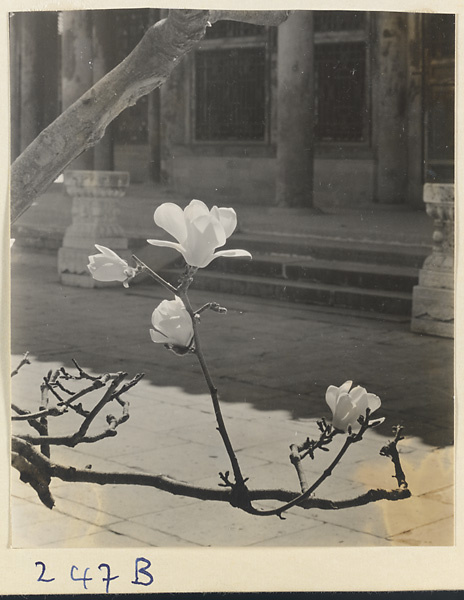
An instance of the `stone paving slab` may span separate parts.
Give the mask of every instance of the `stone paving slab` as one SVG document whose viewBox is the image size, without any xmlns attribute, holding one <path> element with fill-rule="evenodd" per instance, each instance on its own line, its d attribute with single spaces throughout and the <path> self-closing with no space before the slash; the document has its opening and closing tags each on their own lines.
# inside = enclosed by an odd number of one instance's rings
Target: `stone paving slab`
<svg viewBox="0 0 464 600">
<path fill-rule="evenodd" d="M 391 462 L 377 453 L 390 438 L 392 425 L 403 420 L 407 434 L 399 449 L 414 498 L 399 502 L 380 502 L 369 506 L 338 511 L 305 511 L 293 508 L 286 521 L 246 515 L 222 502 L 204 502 L 135 486 L 52 483 L 56 506 L 52 512 L 39 503 L 33 490 L 18 481 L 17 473 L 13 472 L 12 507 L 16 514 L 11 537 L 14 547 L 181 546 L 267 546 L 448 545 L 453 541 L 453 410 L 452 341 L 412 334 L 405 323 L 364 319 L 344 313 L 218 294 L 214 299 L 229 307 L 228 315 L 204 314 L 201 325 L 206 355 L 219 390 L 232 439 L 251 487 L 298 487 L 295 471 L 288 461 L 289 445 L 317 434 L 316 419 L 330 416 L 324 399 L 326 386 L 352 379 L 383 398 L 379 414 L 388 417 L 384 425 L 368 433 L 363 443 L 354 445 L 334 474 L 321 486 L 320 497 L 350 498 L 372 487 L 393 487 Z M 12 339 L 13 365 L 25 350 L 30 350 L 32 363 L 13 379 L 13 401 L 30 410 L 37 409 L 42 378 L 50 368 L 72 368 L 72 357 L 92 373 L 125 369 L 132 375 L 143 370 L 146 378 L 128 394 L 131 416 L 115 438 L 74 448 L 56 447 L 53 457 L 82 469 L 91 463 L 94 469 L 113 471 L 141 469 L 153 473 L 164 473 L 213 487 L 218 484 L 218 472 L 230 468 L 215 425 L 210 400 L 194 357 L 179 358 L 149 340 L 150 314 L 165 294 L 158 287 L 139 285 L 128 290 L 107 288 L 92 290 L 64 287 L 58 282 L 54 255 L 18 252 L 12 262 Z M 304 463 L 309 478 L 315 477 L 335 453 L 335 448 Z M 72 415 L 68 425 L 49 419 L 54 432 L 65 433 L 77 423 Z M 210 294 L 191 290 L 195 306 L 212 299 Z"/>
<path fill-rule="evenodd" d="M 211 519 L 211 507 L 209 502 L 200 502 L 192 505 L 163 512 L 134 518 L 133 521 L 154 529 L 178 536 L 191 542 L 195 541 L 203 546 L 223 546 L 228 547 L 245 546 L 287 533 L 309 529 L 317 524 L 298 515 L 289 514 L 284 521 L 276 517 L 262 517 L 248 515 L 221 502 L 214 507 L 214 520 Z"/>
<path fill-rule="evenodd" d="M 140 515 L 153 514 L 169 509 L 187 506 L 200 501 L 196 499 L 169 494 L 156 490 L 130 485 L 125 486 L 117 485 L 94 486 L 90 484 L 79 483 L 73 484 L 69 483 L 55 488 L 56 504 L 60 506 L 60 500 L 72 498 L 77 502 L 86 506 L 93 506 L 106 513 L 121 520 Z"/>
<path fill-rule="evenodd" d="M 403 533 L 392 537 L 392 541 L 396 544 L 399 543 L 410 546 L 446 546 L 453 545 L 454 535 L 454 521 L 453 517 L 448 517 Z"/>
<path fill-rule="evenodd" d="M 384 538 L 356 531 L 343 527 L 324 523 L 324 524 L 290 534 L 278 536 L 252 545 L 263 547 L 305 547 L 309 546 L 314 547 L 357 547 L 362 546 L 366 547 L 391 545 L 391 543 Z"/>
</svg>

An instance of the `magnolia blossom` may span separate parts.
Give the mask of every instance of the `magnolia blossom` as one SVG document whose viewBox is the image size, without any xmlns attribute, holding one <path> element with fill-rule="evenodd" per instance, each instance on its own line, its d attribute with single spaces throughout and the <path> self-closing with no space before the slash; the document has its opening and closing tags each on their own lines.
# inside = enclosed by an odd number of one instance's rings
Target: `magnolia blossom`
<svg viewBox="0 0 464 600">
<path fill-rule="evenodd" d="M 333 427 L 342 431 L 347 431 L 348 427 L 356 426 L 360 416 L 365 416 L 367 407 L 372 413 L 381 406 L 381 401 L 379 397 L 373 394 L 367 392 L 365 388 L 358 386 L 352 389 L 351 388 L 353 381 L 347 381 L 339 387 L 333 386 L 329 386 L 326 393 L 326 401 L 332 411 L 333 417 L 332 421 Z"/>
<path fill-rule="evenodd" d="M 129 266 L 127 262 L 121 258 L 113 251 L 103 246 L 95 245 L 100 254 L 89 256 L 89 263 L 87 266 L 92 276 L 95 280 L 104 282 L 117 281 L 123 282 L 124 286 L 128 286 L 127 281 L 135 276 L 135 269 Z"/>
<path fill-rule="evenodd" d="M 191 318 L 186 309 L 181 299 L 176 296 L 174 301 L 163 300 L 154 311 L 152 317 L 152 321 L 153 329 L 150 329 L 151 340 L 156 343 L 161 343 L 181 349 L 186 349 L 190 347 L 193 339 L 193 327 Z"/>
<path fill-rule="evenodd" d="M 225 250 L 214 252 L 217 248 L 223 246 L 235 229 L 237 224 L 237 217 L 235 211 L 231 208 L 219 208 L 215 206 L 210 210 L 202 201 L 193 199 L 184 210 L 172 203 L 164 203 L 157 208 L 154 214 L 155 223 L 175 238 L 177 242 L 158 240 L 146 240 L 153 245 L 174 248 L 183 255 L 187 264 L 193 267 L 201 268 L 205 267 L 213 260 L 218 257 L 247 257 L 251 258 L 251 254 L 245 250 Z"/>
</svg>

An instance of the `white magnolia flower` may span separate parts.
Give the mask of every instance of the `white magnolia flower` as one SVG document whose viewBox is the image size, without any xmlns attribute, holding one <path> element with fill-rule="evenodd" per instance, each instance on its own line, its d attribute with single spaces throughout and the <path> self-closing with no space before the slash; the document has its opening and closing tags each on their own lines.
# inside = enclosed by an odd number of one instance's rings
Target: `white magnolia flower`
<svg viewBox="0 0 464 600">
<path fill-rule="evenodd" d="M 247 257 L 251 258 L 251 254 L 245 250 L 226 250 L 215 252 L 217 248 L 223 246 L 235 229 L 237 224 L 237 217 L 233 208 L 219 208 L 215 206 L 210 210 L 201 200 L 192 200 L 184 210 L 172 203 L 164 203 L 157 208 L 154 214 L 155 223 L 175 238 L 177 242 L 158 240 L 146 240 L 153 245 L 174 248 L 182 254 L 187 264 L 193 267 L 201 268 L 205 267 L 213 260 L 218 257 Z"/>
<path fill-rule="evenodd" d="M 92 276 L 95 280 L 104 282 L 117 281 L 123 282 L 124 285 L 127 286 L 127 281 L 135 275 L 135 269 L 129 266 L 127 262 L 120 257 L 112 250 L 103 246 L 95 245 L 100 254 L 89 256 L 89 263 L 87 266 Z"/>
<path fill-rule="evenodd" d="M 339 387 L 333 386 L 329 386 L 326 393 L 326 401 L 332 412 L 333 416 L 332 422 L 333 427 L 342 431 L 347 431 L 349 426 L 353 427 L 357 425 L 359 416 L 365 416 L 368 407 L 371 414 L 380 407 L 381 401 L 379 397 L 373 394 L 367 392 L 365 388 L 358 386 L 352 389 L 351 388 L 353 381 L 347 381 Z"/>
<path fill-rule="evenodd" d="M 174 301 L 163 300 L 154 311 L 152 317 L 152 321 L 153 329 L 150 329 L 151 340 L 156 343 L 161 343 L 181 348 L 190 348 L 192 341 L 194 332 L 191 318 L 186 309 L 181 299 L 176 296 Z"/>
</svg>

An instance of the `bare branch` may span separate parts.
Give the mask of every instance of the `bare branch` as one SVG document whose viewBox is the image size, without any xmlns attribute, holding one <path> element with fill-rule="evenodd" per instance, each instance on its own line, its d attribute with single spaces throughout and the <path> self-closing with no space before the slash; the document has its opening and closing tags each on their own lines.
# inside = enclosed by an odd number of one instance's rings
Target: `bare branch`
<svg viewBox="0 0 464 600">
<path fill-rule="evenodd" d="M 205 500 L 229 502 L 234 505 L 234 491 L 231 487 L 205 488 L 174 479 L 166 475 L 157 475 L 129 472 L 125 473 L 103 472 L 64 466 L 51 461 L 42 455 L 24 441 L 18 438 L 13 438 L 13 451 L 36 468 L 48 474 L 51 478 L 55 477 L 63 481 L 93 483 L 101 485 L 136 485 L 152 487 L 176 495 L 180 495 Z M 298 503 L 298 508 L 313 509 L 334 510 L 363 505 L 381 500 L 396 501 L 410 496 L 410 491 L 406 489 L 381 490 L 373 489 L 355 498 L 337 501 L 312 497 L 308 497 Z M 301 497 L 299 493 L 281 489 L 257 489 L 248 491 L 250 501 L 268 500 L 279 501 L 288 503 Z M 245 507 L 239 507 L 248 512 L 261 516 L 265 516 L 270 513 L 250 510 Z"/>
<path fill-rule="evenodd" d="M 257 25 L 272 26 L 277 26 L 283 23 L 290 16 L 290 11 L 244 11 L 214 10 L 210 12 L 210 23 L 214 23 L 220 20 L 226 20 L 243 22 Z"/>
<path fill-rule="evenodd" d="M 12 451 L 12 466 L 20 472 L 20 478 L 24 483 L 28 483 L 37 493 L 39 498 L 45 506 L 51 509 L 54 505 L 54 501 L 49 489 L 49 485 L 51 480 L 47 473 L 46 469 L 41 470 L 38 466 L 31 463 L 21 454 Z M 46 459 L 45 455 L 43 455 L 45 460 Z"/>
<path fill-rule="evenodd" d="M 20 369 L 25 365 L 31 365 L 30 361 L 28 357 L 29 356 L 29 352 L 27 351 L 18 365 L 11 373 L 11 377 L 13 377 L 18 374 Z"/>
<path fill-rule="evenodd" d="M 292 444 L 290 447 L 291 452 L 290 457 L 291 462 L 294 466 L 296 470 L 300 485 L 301 491 L 303 493 L 305 493 L 309 486 L 308 485 L 305 473 L 301 463 L 301 459 L 297 444 Z"/>
<path fill-rule="evenodd" d="M 114 379 L 102 398 L 97 404 L 90 412 L 89 414 L 84 420 L 81 426 L 74 436 L 75 438 L 80 439 L 84 438 L 91 424 L 97 415 L 103 408 L 107 403 L 113 400 L 115 391 L 120 382 L 128 375 L 121 372 L 118 377 Z"/>
<path fill-rule="evenodd" d="M 212 18 L 209 10 L 191 10 L 177 9 L 170 11 L 167 18 L 150 27 L 134 50 L 118 65 L 64 112 L 37 137 L 13 163 L 11 171 L 11 222 L 15 221 L 76 157 L 99 141 L 103 136 L 107 127 L 124 109 L 135 104 L 139 99 L 164 83 L 181 58 L 187 53 L 203 38 L 208 24 L 221 18 L 230 18 L 263 24 L 277 24 L 284 21 L 289 14 L 285 11 L 267 12 L 217 11 Z"/>
<path fill-rule="evenodd" d="M 11 418 L 12 421 L 28 421 L 34 419 L 42 418 L 48 416 L 59 416 L 63 415 L 66 411 L 66 407 L 52 407 L 46 410 L 40 410 L 35 413 L 29 413 L 14 415 Z"/>
<path fill-rule="evenodd" d="M 408 486 L 403 469 L 402 468 L 399 456 L 397 447 L 397 443 L 403 439 L 404 439 L 401 434 L 403 428 L 399 425 L 393 428 L 395 435 L 394 440 L 390 442 L 380 450 L 380 454 L 387 457 L 391 458 L 394 465 L 395 471 L 394 477 L 397 478 L 398 486 L 405 489 L 409 487 Z"/>
<path fill-rule="evenodd" d="M 33 418 L 29 419 L 30 411 L 24 410 L 12 403 L 11 406 L 12 410 L 16 412 L 19 415 L 24 415 L 30 426 L 34 429 L 40 434 L 42 434 L 43 430 L 40 424 Z M 14 416 L 12 416 L 13 420 Z"/>
<path fill-rule="evenodd" d="M 137 269 L 140 269 L 140 272 L 145 272 L 152 278 L 159 283 L 166 289 L 170 292 L 175 295 L 177 294 L 177 289 L 155 272 L 136 256 L 132 254 L 132 257 L 136 263 Z"/>
</svg>

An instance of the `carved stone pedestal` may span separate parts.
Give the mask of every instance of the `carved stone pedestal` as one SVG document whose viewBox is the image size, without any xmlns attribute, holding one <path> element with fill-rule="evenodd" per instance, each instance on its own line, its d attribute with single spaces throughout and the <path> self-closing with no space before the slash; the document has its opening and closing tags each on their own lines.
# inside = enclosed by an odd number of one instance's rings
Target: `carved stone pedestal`
<svg viewBox="0 0 464 600">
<path fill-rule="evenodd" d="M 414 332 L 449 337 L 454 337 L 454 184 L 424 184 L 424 198 L 427 214 L 434 219 L 433 248 L 432 254 L 426 259 L 419 275 L 419 285 L 414 288 L 411 329 Z"/>
<path fill-rule="evenodd" d="M 76 170 L 64 172 L 64 182 L 67 193 L 73 198 L 72 211 L 72 223 L 66 230 L 63 241 L 63 245 L 58 251 L 58 270 L 62 284 L 84 287 L 106 286 L 110 284 L 95 281 L 91 276 L 87 268 L 89 255 L 98 253 L 95 244 L 109 247 L 126 260 L 131 256 L 128 247 L 128 240 L 118 220 L 119 210 L 119 198 L 123 197 L 129 184 L 129 173 L 125 172 Z"/>
</svg>

